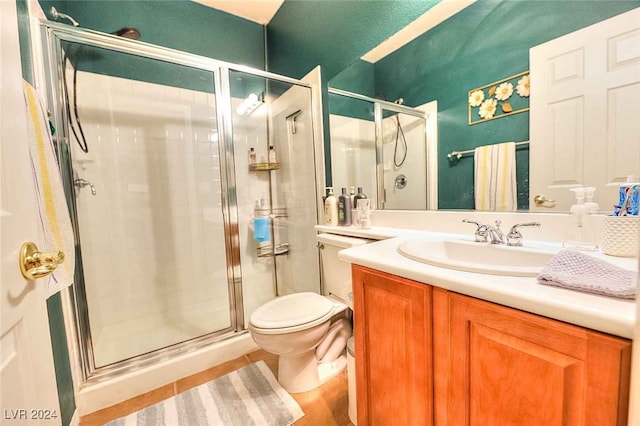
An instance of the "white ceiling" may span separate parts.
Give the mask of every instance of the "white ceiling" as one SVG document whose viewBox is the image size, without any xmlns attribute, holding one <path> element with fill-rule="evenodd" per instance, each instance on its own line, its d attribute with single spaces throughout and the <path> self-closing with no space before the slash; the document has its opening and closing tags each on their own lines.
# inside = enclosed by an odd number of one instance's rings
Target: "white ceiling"
<svg viewBox="0 0 640 426">
<path fill-rule="evenodd" d="M 264 25 L 268 24 L 285 0 L 193 0 L 199 3 L 258 23 Z"/>
</svg>

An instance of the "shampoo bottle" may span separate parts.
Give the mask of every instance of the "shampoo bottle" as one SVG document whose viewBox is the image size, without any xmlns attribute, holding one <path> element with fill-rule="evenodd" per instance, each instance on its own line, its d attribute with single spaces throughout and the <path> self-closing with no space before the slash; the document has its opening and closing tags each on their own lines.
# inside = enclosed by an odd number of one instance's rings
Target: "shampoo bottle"
<svg viewBox="0 0 640 426">
<path fill-rule="evenodd" d="M 351 198 L 347 193 L 347 189 L 343 186 L 341 195 L 338 198 L 338 218 L 339 226 L 351 226 L 352 221 L 351 218 Z"/>
<path fill-rule="evenodd" d="M 367 199 L 367 196 L 363 193 L 363 189 L 362 187 L 358 187 L 358 191 L 356 195 L 354 197 L 354 208 L 357 209 L 358 205 L 358 201 L 362 199 Z"/>
<path fill-rule="evenodd" d="M 268 161 L 270 163 L 277 163 L 277 157 L 275 149 L 273 145 L 269 146 Z"/>
<path fill-rule="evenodd" d="M 338 201 L 334 195 L 332 187 L 327 187 L 328 194 L 325 200 L 325 224 L 332 226 L 338 226 L 339 223 L 338 218 Z"/>
<path fill-rule="evenodd" d="M 249 150 L 248 157 L 248 162 L 250 166 L 255 166 L 257 162 L 256 157 L 256 153 L 253 147 L 252 146 Z"/>
</svg>

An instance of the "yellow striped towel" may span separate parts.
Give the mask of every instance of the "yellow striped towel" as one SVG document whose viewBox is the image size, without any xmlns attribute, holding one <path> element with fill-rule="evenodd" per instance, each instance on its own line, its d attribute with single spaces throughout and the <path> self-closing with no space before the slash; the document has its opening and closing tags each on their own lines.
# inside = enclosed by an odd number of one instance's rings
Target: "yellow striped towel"
<svg viewBox="0 0 640 426">
<path fill-rule="evenodd" d="M 54 294 L 73 283 L 75 260 L 75 242 L 61 177 L 54 149 L 48 121 L 38 97 L 36 90 L 28 82 L 23 82 L 28 121 L 29 146 L 32 170 L 36 191 L 37 206 L 41 225 L 41 233 L 43 244 L 39 248 L 44 251 L 63 251 L 65 255 L 64 261 L 49 277 L 47 283 L 47 296 Z"/>
<path fill-rule="evenodd" d="M 483 146 L 475 148 L 474 154 L 475 158 L 474 166 L 475 192 L 475 210 L 496 211 L 517 211 L 516 163 L 515 158 L 515 142 L 503 143 Z"/>
</svg>

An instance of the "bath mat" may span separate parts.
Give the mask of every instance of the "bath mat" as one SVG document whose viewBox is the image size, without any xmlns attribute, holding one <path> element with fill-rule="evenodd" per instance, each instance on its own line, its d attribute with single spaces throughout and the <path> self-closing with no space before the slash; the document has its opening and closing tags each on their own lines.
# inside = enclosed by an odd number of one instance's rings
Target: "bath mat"
<svg viewBox="0 0 640 426">
<path fill-rule="evenodd" d="M 293 423 L 304 415 L 300 407 L 290 394 L 281 387 L 272 373 L 262 360 L 257 363 L 249 365 L 139 411 L 109 422 L 107 426 L 145 425 L 154 426 L 162 425 L 173 426 L 182 425 L 186 426 L 233 425 L 241 426 L 258 425 L 286 426 Z"/>
</svg>

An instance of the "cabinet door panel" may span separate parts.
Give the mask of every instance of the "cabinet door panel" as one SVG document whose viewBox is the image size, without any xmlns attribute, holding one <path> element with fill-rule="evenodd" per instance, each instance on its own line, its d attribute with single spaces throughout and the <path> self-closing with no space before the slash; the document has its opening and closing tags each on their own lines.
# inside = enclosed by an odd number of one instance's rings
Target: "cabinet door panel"
<svg viewBox="0 0 640 426">
<path fill-rule="evenodd" d="M 482 426 L 491 424 L 510 425 L 625 425 L 628 402 L 628 382 L 620 379 L 629 376 L 631 346 L 629 341 L 468 297 L 438 289 L 434 290 L 434 338 L 437 354 L 449 354 L 446 359 L 435 358 L 436 398 L 436 423 L 443 426 L 449 424 Z"/>
<path fill-rule="evenodd" d="M 356 341 L 356 383 L 358 395 L 358 424 L 367 425 L 432 425 L 432 404 L 431 311 L 431 287 L 369 269 L 353 266 L 354 299 L 354 333 Z"/>
</svg>

